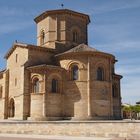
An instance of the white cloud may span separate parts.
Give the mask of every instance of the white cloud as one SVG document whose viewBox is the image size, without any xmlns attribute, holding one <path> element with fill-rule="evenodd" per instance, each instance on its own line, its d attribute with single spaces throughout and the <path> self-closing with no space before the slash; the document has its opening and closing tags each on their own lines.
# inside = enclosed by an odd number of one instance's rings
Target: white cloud
<svg viewBox="0 0 140 140">
<path fill-rule="evenodd" d="M 135 20 L 134 24 L 133 22 L 129 23 L 128 24 L 129 20 L 127 20 L 122 22 L 114 21 L 109 21 L 106 23 L 104 23 L 104 21 L 99 22 L 101 23 L 97 23 L 93 25 L 92 25 L 91 29 L 89 33 L 92 35 L 94 31 L 94 33 L 95 35 L 103 40 L 108 40 L 109 42 L 120 41 L 125 41 L 125 39 L 136 37 L 138 38 L 138 36 L 136 36 L 136 31 L 137 31 L 135 27 L 139 27 L 139 22 L 140 20 Z M 111 23 L 108 23 L 109 22 Z"/>
<path fill-rule="evenodd" d="M 32 24 L 34 23 L 27 21 L 22 21 L 18 22 L 14 22 L 2 24 L 0 24 L 0 35 L 9 33 L 21 30 L 25 30 L 24 29 L 29 27 L 34 25 Z"/>
<path fill-rule="evenodd" d="M 139 85 L 140 77 L 140 70 L 139 59 L 137 58 L 132 58 L 132 61 L 131 58 L 126 58 L 128 59 L 123 60 L 125 59 L 120 59 L 119 63 L 121 64 L 117 65 L 116 69 L 116 73 L 118 73 L 122 75 L 123 75 L 123 77 L 121 81 L 122 93 L 122 99 L 123 103 L 130 103 L 135 104 L 137 100 L 138 102 L 140 99 L 140 88 L 139 90 L 140 84 Z"/>
<path fill-rule="evenodd" d="M 126 41 L 128 40 L 120 41 L 120 42 L 116 40 L 116 43 L 115 41 L 113 42 L 101 44 L 97 44 L 93 45 L 91 43 L 91 46 L 93 46 L 97 48 L 97 49 L 104 50 L 108 52 L 114 53 L 115 52 L 123 52 L 127 53 L 131 52 L 132 53 L 136 52 L 140 52 L 140 41 L 136 40 L 138 41 L 130 40 Z"/>
<path fill-rule="evenodd" d="M 138 55 L 134 56 L 136 57 L 122 56 L 120 56 L 120 58 L 119 65 L 122 66 L 129 65 L 134 66 L 134 64 L 137 68 L 139 65 L 138 65 L 140 62 L 139 58 L 140 60 L 140 56 Z"/>
<path fill-rule="evenodd" d="M 34 13 L 35 13 L 33 9 L 29 10 L 31 9 L 23 9 L 22 7 L 18 8 L 19 7 L 14 8 L 16 7 L 12 7 L 4 6 L 6 7 L 1 7 L 0 10 L 0 17 L 4 17 L 7 18 L 12 16 L 12 18 L 16 17 L 17 16 L 23 16 L 21 17 L 26 16 L 34 15 Z"/>
<path fill-rule="evenodd" d="M 131 1 L 125 0 L 121 1 L 123 0 L 119 0 L 115 1 L 111 1 L 103 3 L 100 3 L 97 5 L 96 6 L 94 9 L 94 12 L 91 12 L 92 15 L 93 13 L 96 14 L 101 14 L 102 13 L 115 11 L 120 10 L 134 8 L 140 7 L 140 1 L 139 0 L 135 0 Z"/>
<path fill-rule="evenodd" d="M 136 74 L 140 74 L 140 66 L 136 66 L 138 65 L 134 66 L 124 66 L 117 68 L 116 69 L 116 73 L 121 73 L 122 75 L 126 74 L 124 75 L 128 75 L 132 74 L 130 75 L 134 74 L 132 75 Z"/>
<path fill-rule="evenodd" d="M 139 88 L 140 84 L 139 85 L 140 81 L 139 83 L 140 75 L 140 66 L 138 62 L 140 60 L 138 59 L 137 61 L 135 57 L 132 61 L 129 57 L 126 62 L 126 65 L 124 60 L 123 64 L 120 62 L 121 64 L 116 67 L 116 73 L 118 73 L 122 75 L 123 75 L 123 77 L 121 81 L 121 87 L 122 95 L 122 99 L 123 103 L 128 103 L 135 104 L 137 100 L 138 102 L 140 99 L 140 92 Z M 134 61 L 133 64 L 129 64 L 129 60 L 130 62 Z M 123 61 L 123 60 L 119 60 L 122 61 Z"/>
<path fill-rule="evenodd" d="M 140 100 L 140 96 L 139 83 L 139 77 L 135 76 L 127 76 L 123 78 L 122 81 L 122 91 L 121 89 L 122 93 L 122 100 L 125 104 L 126 101 L 127 103 L 131 103 L 135 104 L 137 100 L 138 101 Z"/>
<path fill-rule="evenodd" d="M 30 18 L 30 16 L 34 15 L 34 10 L 30 9 L 26 9 L 13 7 L 4 6 L 6 7 L 1 7 L 0 10 L 0 18 L 4 20 L 1 20 L 0 23 L 0 35 L 13 32 L 16 31 L 22 30 L 31 26 L 32 25 L 33 27 L 33 24 L 32 17 L 31 20 L 27 20 Z"/>
</svg>

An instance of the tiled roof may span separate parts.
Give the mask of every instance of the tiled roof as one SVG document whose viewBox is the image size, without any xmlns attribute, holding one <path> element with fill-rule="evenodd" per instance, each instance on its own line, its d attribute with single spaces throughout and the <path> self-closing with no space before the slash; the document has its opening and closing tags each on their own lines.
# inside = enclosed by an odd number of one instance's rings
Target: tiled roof
<svg viewBox="0 0 140 140">
<path fill-rule="evenodd" d="M 72 53 L 79 52 L 101 52 L 99 51 L 94 48 L 87 46 L 89 45 L 83 44 L 81 44 L 63 53 L 56 55 L 57 56 L 64 54 Z"/>
<path fill-rule="evenodd" d="M 51 65 L 43 64 L 39 64 L 41 65 L 36 65 L 27 67 L 27 69 L 34 68 L 45 67 L 58 68 L 62 68 L 59 66 Z"/>
<path fill-rule="evenodd" d="M 26 69 L 30 70 L 35 69 L 41 69 L 45 68 L 50 69 L 55 69 L 64 70 L 62 67 L 53 65 L 42 64 L 40 65 L 36 65 L 27 67 Z"/>
<path fill-rule="evenodd" d="M 67 9 L 59 9 L 57 10 L 51 10 L 43 12 L 43 13 L 35 18 L 34 21 L 37 23 L 44 19 L 49 15 L 58 14 L 66 13 L 67 14 L 71 14 L 79 16 L 86 18 L 88 23 L 90 22 L 90 19 L 88 15 L 78 12 Z"/>
<path fill-rule="evenodd" d="M 17 42 L 19 43 L 14 43 L 13 45 L 6 54 L 4 58 L 6 58 L 7 59 L 17 47 L 28 49 L 34 49 L 44 51 L 55 52 L 55 50 L 54 49 L 42 47 L 30 44 L 21 43 Z"/>
<path fill-rule="evenodd" d="M 0 73 L 2 73 L 6 70 L 4 69 L 2 70 L 0 70 Z"/>
<path fill-rule="evenodd" d="M 89 45 L 83 44 L 81 44 L 77 46 L 65 52 L 65 53 L 74 52 L 80 52 L 91 51 L 95 51 L 93 52 L 98 51 L 96 49 L 88 46 Z"/>
</svg>

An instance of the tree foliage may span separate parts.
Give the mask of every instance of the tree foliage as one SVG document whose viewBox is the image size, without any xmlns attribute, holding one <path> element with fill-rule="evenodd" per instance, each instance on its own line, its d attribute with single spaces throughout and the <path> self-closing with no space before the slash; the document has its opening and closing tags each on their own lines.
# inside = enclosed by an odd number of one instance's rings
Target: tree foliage
<svg viewBox="0 0 140 140">
<path fill-rule="evenodd" d="M 140 105 L 132 105 L 128 106 L 123 106 L 122 110 L 123 108 L 123 111 L 128 112 L 132 112 L 139 113 L 140 111 Z"/>
</svg>

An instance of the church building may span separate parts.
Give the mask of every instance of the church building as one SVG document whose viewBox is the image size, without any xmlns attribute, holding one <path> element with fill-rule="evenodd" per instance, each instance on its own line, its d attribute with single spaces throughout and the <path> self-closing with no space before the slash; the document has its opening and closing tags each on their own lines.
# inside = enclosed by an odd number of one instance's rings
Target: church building
<svg viewBox="0 0 140 140">
<path fill-rule="evenodd" d="M 0 72 L 0 119 L 39 120 L 41 121 L 46 120 L 90 120 L 113 119 L 121 119 L 121 95 L 120 80 L 122 76 L 115 73 L 115 64 L 117 61 L 114 55 L 100 51 L 92 47 L 88 46 L 88 25 L 90 22 L 90 17 L 86 14 L 66 9 L 55 10 L 47 11 L 36 17 L 34 20 L 37 25 L 37 45 L 25 44 L 26 43 L 15 42 L 8 52 L 6 53 L 5 57 L 7 64 L 6 69 Z"/>
</svg>

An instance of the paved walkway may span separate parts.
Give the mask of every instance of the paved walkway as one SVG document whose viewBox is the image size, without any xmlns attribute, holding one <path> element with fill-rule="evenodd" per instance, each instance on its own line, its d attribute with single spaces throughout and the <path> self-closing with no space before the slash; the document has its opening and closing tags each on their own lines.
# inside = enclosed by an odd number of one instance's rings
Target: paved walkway
<svg viewBox="0 0 140 140">
<path fill-rule="evenodd" d="M 37 135 L 21 134 L 0 134 L 0 140 L 140 140 L 140 137 L 136 139 L 132 139 L 126 138 L 128 139 L 122 138 L 107 138 L 91 137 L 80 137 L 64 136 L 58 136 L 42 135 Z M 31 121 L 13 120 L 15 121 L 11 120 L 0 120 L 0 124 L 11 123 L 20 123 L 18 124 L 26 123 L 24 124 L 29 123 L 50 123 L 52 122 L 43 122 L 45 121 L 41 122 Z M 140 120 L 132 120 L 112 121 L 113 120 L 109 121 L 104 121 L 105 120 L 101 121 L 90 121 L 91 123 L 94 122 L 104 122 L 106 123 L 111 122 L 115 122 L 130 123 L 130 122 L 133 123 L 140 123 Z M 54 123 L 65 122 L 72 122 L 70 121 L 54 121 L 53 123 L 56 122 Z M 78 123 L 76 120 L 75 123 Z"/>
<path fill-rule="evenodd" d="M 15 134 L 0 134 L 0 140 L 113 140 L 110 138 L 101 138 L 97 137 L 99 138 L 95 137 L 79 137 L 65 136 L 57 136 L 43 135 L 29 135 Z"/>
<path fill-rule="evenodd" d="M 9 123 L 7 122 L 11 122 L 15 123 L 13 122 L 19 123 L 17 122 L 24 123 L 49 123 L 53 122 L 51 123 L 56 122 L 65 122 L 63 123 L 67 122 L 72 123 L 73 122 L 77 123 L 82 122 L 92 122 L 90 123 L 95 122 L 103 122 L 105 123 L 108 122 L 106 123 L 111 122 L 109 123 L 113 122 L 111 123 L 115 122 L 114 123 L 118 122 L 122 122 L 123 124 L 123 122 L 127 123 L 125 122 L 129 123 L 133 123 L 137 122 L 140 123 L 140 120 L 133 120 L 129 119 L 119 120 L 95 120 L 85 121 L 81 121 L 67 120 L 53 121 L 35 121 L 25 120 L 15 119 L 9 118 L 11 119 L 3 119 L 5 120 L 1 119 L 0 118 L 0 122 L 4 123 L 5 122 Z"/>
<path fill-rule="evenodd" d="M 23 134 L 0 134 L 0 140 L 140 140 L 140 138 L 135 139 L 131 138 L 109 138 L 93 137 L 80 137 L 64 136 L 59 136 L 43 135 L 31 135 L 25 134 L 27 135 Z"/>
</svg>

